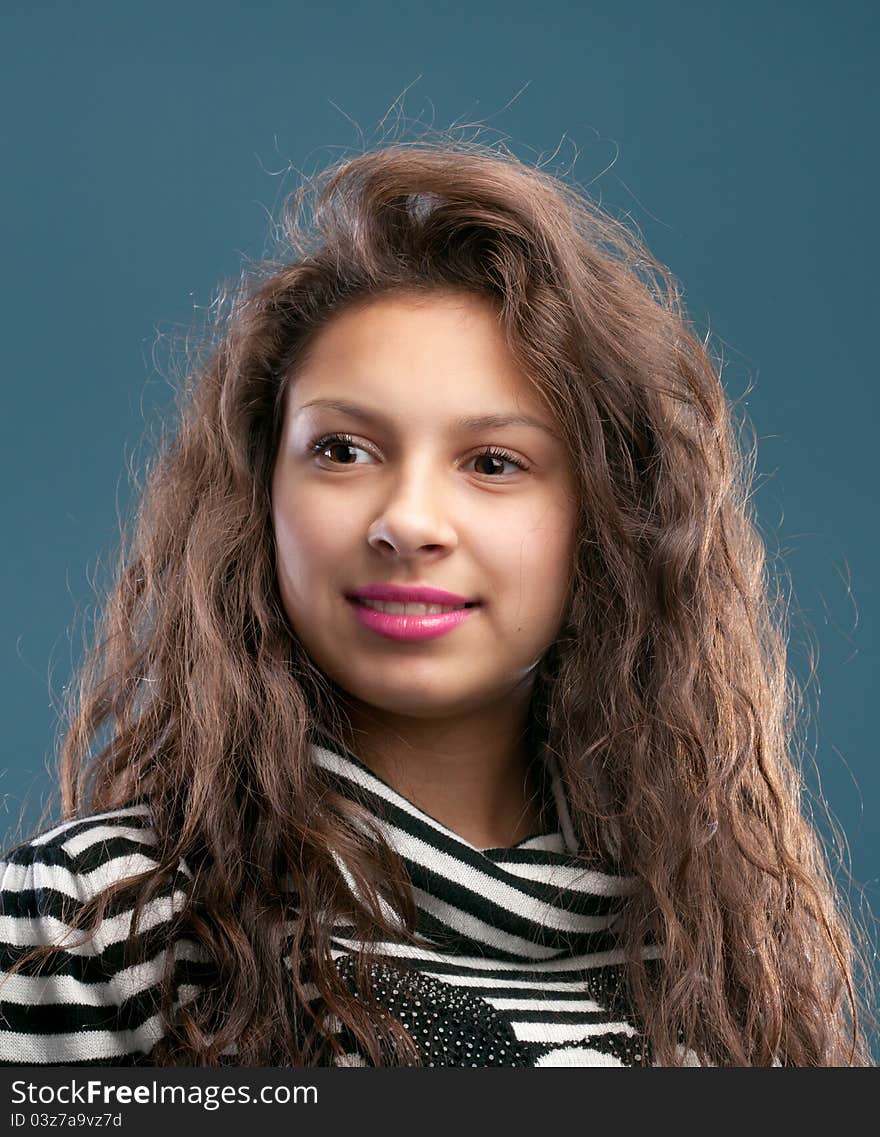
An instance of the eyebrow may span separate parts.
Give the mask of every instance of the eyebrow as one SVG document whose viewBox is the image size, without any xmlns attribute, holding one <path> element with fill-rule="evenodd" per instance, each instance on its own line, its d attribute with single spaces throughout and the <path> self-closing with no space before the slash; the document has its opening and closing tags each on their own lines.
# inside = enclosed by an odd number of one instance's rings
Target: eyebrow
<svg viewBox="0 0 880 1137">
<path fill-rule="evenodd" d="M 556 431 L 545 423 L 529 415 L 517 414 L 485 414 L 487 415 L 466 416 L 453 420 L 453 428 L 463 431 L 474 431 L 513 426 L 527 426 L 541 430 L 555 438 L 559 437 Z M 389 423 L 390 419 L 381 412 L 343 401 L 331 399 L 314 399 L 299 408 L 297 413 L 311 407 L 318 407 L 334 410 L 354 418 L 369 422 Z"/>
</svg>

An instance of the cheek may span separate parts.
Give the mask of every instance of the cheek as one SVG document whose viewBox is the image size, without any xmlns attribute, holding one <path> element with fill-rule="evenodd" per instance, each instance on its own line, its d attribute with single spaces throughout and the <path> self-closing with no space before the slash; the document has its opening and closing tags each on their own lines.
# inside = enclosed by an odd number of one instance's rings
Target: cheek
<svg viewBox="0 0 880 1137">
<path fill-rule="evenodd" d="M 329 535 L 321 526 L 315 511 L 309 509 L 307 503 L 295 500 L 295 496 L 288 492 L 273 502 L 272 518 L 275 537 L 277 569 L 283 593 L 288 595 L 297 591 L 300 583 L 309 576 L 316 558 L 321 558 L 322 538 L 325 543 Z"/>
<path fill-rule="evenodd" d="M 518 543 L 517 554 L 513 561 L 525 587 L 530 590 L 532 603 L 555 617 L 568 594 L 574 541 L 574 520 L 568 512 L 556 506 L 552 506 L 535 518 Z"/>
<path fill-rule="evenodd" d="M 543 529 L 534 531 L 529 540 L 523 543 L 522 567 L 534 581 L 540 583 L 544 591 L 555 594 L 565 590 L 568 583 L 570 571 L 571 545 L 566 533 L 561 531 Z"/>
<path fill-rule="evenodd" d="M 315 583 L 339 581 L 349 584 L 353 549 L 357 540 L 357 523 L 350 510 L 333 516 L 333 524 L 328 524 L 328 507 L 313 495 L 297 494 L 289 490 L 273 499 L 271 515 L 275 538 L 277 572 L 282 593 L 286 600 L 309 595 L 314 603 Z"/>
</svg>

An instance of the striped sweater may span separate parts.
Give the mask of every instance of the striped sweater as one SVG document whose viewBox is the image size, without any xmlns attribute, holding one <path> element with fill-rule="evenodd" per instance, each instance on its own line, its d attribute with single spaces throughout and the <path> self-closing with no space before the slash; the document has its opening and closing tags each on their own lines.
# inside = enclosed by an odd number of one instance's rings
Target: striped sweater
<svg viewBox="0 0 880 1137">
<path fill-rule="evenodd" d="M 389 844 L 404 858 L 418 912 L 419 947 L 393 941 L 382 943 L 370 978 L 383 1005 L 409 1029 L 427 1066 L 627 1066 L 651 1063 L 624 996 L 622 958 L 612 929 L 634 880 L 580 861 L 563 786 L 552 755 L 545 758 L 543 788 L 554 830 L 503 848 L 478 849 L 413 804 L 351 754 L 313 745 L 312 756 L 340 792 L 369 806 Z M 211 981 L 211 966 L 195 941 L 179 935 L 169 943 L 169 920 L 184 907 L 192 875 L 184 861 L 163 893 L 151 901 L 130 945 L 131 908 L 111 908 L 94 937 L 81 946 L 71 945 L 40 970 L 35 965 L 6 977 L 10 964 L 32 945 L 62 942 L 76 909 L 111 883 L 152 867 L 155 840 L 146 803 L 62 823 L 11 851 L 3 861 L 0 902 L 0 1064 L 150 1065 L 150 1052 L 162 1034 L 157 991 L 167 950 L 173 952 L 177 1002 L 186 1003 Z M 349 926 L 336 924 L 332 944 L 334 963 L 348 982 L 358 944 Z M 346 1053 L 333 1057 L 334 1066 L 367 1066 L 354 1036 L 338 1021 L 333 1025 Z M 336 860 L 350 888 L 357 890 L 344 865 Z M 646 956 L 659 959 L 659 948 L 645 945 Z"/>
</svg>

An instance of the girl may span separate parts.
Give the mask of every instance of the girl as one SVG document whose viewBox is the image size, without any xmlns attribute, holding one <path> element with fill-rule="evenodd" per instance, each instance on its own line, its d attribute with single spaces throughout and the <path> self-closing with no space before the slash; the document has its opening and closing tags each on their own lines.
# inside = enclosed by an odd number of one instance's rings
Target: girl
<svg viewBox="0 0 880 1137">
<path fill-rule="evenodd" d="M 153 467 L 60 752 L 63 821 L 8 853 L 3 877 L 1 1058 L 8 1063 L 369 1066 L 870 1065 L 856 975 L 860 952 L 814 831 L 801 812 L 784 636 L 748 503 L 749 481 L 718 372 L 684 316 L 675 283 L 634 236 L 557 179 L 480 145 L 391 145 L 330 168 L 288 202 L 285 255 L 247 280 L 181 408 L 179 427 Z"/>
</svg>

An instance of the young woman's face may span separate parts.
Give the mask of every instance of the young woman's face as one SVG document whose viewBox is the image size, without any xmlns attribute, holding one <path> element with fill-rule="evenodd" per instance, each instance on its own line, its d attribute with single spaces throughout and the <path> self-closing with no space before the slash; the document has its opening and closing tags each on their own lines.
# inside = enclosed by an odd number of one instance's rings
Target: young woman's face
<svg viewBox="0 0 880 1137">
<path fill-rule="evenodd" d="M 554 423 L 513 360 L 491 306 L 479 297 L 439 294 L 430 298 L 384 297 L 339 314 L 317 334 L 310 357 L 288 388 L 282 436 L 272 479 L 272 510 L 280 592 L 291 626 L 318 668 L 356 699 L 387 712 L 425 718 L 471 712 L 529 686 L 535 666 L 556 637 L 565 610 L 574 537 L 575 492 L 570 460 Z M 348 599 L 357 589 L 376 584 L 435 587 L 480 605 L 452 619 L 454 627 L 428 638 L 401 638 L 408 631 L 423 634 L 417 618 L 372 612 Z M 537 424 L 481 425 L 459 421 L 484 416 L 531 416 Z M 488 448 L 503 450 L 509 457 L 485 455 Z M 358 411 L 323 404 L 347 403 Z"/>
</svg>

